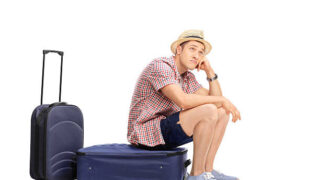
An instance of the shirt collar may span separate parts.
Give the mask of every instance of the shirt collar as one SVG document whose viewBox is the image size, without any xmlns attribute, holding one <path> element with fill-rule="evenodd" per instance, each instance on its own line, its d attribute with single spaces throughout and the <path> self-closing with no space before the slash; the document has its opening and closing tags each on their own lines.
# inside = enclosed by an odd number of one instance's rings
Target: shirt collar
<svg viewBox="0 0 320 180">
<path fill-rule="evenodd" d="M 170 66 L 174 69 L 177 79 L 180 80 L 181 78 L 184 79 L 188 77 L 189 77 L 190 73 L 189 70 L 184 73 L 185 74 L 180 75 L 180 74 L 177 67 L 176 63 L 174 59 L 174 56 L 173 55 L 169 57 L 167 62 L 168 62 Z"/>
</svg>

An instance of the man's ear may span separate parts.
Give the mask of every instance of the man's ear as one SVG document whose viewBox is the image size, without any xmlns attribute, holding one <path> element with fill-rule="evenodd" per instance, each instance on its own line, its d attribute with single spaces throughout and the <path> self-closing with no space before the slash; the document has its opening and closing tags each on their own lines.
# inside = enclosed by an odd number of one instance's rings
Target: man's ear
<svg viewBox="0 0 320 180">
<path fill-rule="evenodd" d="M 180 45 L 178 46 L 177 46 L 176 50 L 176 54 L 180 55 L 182 51 L 182 47 Z"/>
</svg>

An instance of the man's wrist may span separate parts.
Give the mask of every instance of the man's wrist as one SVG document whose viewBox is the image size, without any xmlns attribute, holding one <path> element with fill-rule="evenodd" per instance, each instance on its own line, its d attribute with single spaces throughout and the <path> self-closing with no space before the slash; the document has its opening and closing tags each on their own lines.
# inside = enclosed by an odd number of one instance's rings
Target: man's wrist
<svg viewBox="0 0 320 180">
<path fill-rule="evenodd" d="M 224 104 L 225 100 L 226 99 L 222 96 L 211 96 L 215 99 L 213 103 L 215 104 L 219 104 L 221 106 Z"/>
<path fill-rule="evenodd" d="M 213 78 L 215 76 L 215 72 L 213 70 L 209 70 L 211 71 L 206 72 L 208 78 Z"/>
</svg>

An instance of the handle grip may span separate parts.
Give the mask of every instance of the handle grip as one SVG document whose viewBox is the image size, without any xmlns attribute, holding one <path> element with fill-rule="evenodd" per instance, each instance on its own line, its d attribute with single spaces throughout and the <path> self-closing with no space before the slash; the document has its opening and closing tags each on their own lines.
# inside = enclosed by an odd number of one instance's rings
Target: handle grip
<svg viewBox="0 0 320 180">
<path fill-rule="evenodd" d="M 61 56 L 65 55 L 64 54 L 64 52 L 63 51 L 51 50 L 43 50 L 43 53 L 44 55 L 50 53 L 56 53 L 60 55 Z"/>
</svg>

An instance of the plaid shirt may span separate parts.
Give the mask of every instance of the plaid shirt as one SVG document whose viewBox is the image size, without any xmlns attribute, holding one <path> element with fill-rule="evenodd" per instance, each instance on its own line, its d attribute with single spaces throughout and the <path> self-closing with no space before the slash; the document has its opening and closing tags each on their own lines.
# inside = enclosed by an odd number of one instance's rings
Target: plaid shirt
<svg viewBox="0 0 320 180">
<path fill-rule="evenodd" d="M 136 84 L 130 107 L 127 138 L 130 143 L 135 144 L 139 143 L 148 146 L 155 146 L 161 144 L 166 144 L 162 136 L 160 126 L 160 121 L 173 113 L 183 110 L 168 98 L 161 93 L 160 89 L 169 84 L 179 84 L 184 92 L 189 94 L 193 93 L 202 87 L 197 81 L 193 73 L 188 71 L 181 75 L 179 73 L 173 57 L 173 56 L 169 57 L 163 57 L 155 59 L 150 63 L 147 66 L 140 75 Z"/>
</svg>

